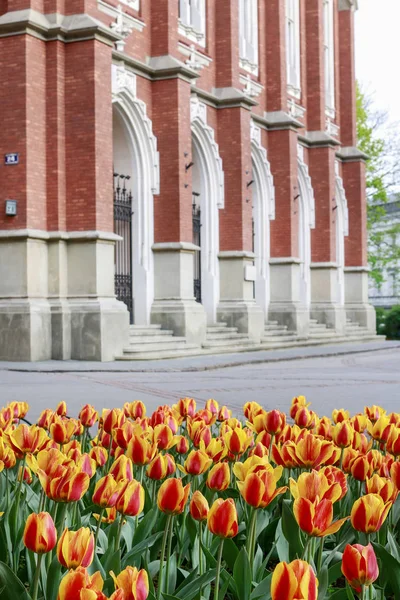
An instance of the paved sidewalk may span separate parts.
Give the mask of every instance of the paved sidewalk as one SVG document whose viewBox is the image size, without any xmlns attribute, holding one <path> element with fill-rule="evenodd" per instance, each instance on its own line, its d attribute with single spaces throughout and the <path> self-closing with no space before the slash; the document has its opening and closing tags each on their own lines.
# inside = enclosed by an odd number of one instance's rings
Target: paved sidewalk
<svg viewBox="0 0 400 600">
<path fill-rule="evenodd" d="M 354 344 L 342 344 L 312 347 L 302 347 L 278 350 L 199 356 L 192 356 L 187 358 L 139 361 L 117 361 L 104 363 L 96 362 L 68 361 L 48 361 L 32 363 L 26 362 L 0 362 L 0 371 L 23 372 L 54 373 L 94 372 L 127 373 L 200 372 L 241 366 L 329 357 L 400 349 L 400 341 L 388 341 L 386 342 L 370 342 Z"/>
</svg>

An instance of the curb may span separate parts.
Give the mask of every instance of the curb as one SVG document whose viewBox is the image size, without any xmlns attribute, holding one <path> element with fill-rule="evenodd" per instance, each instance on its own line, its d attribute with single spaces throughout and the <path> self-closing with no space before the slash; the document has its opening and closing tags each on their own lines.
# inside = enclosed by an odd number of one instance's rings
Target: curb
<svg viewBox="0 0 400 600">
<path fill-rule="evenodd" d="M 332 350 L 322 352 L 321 350 L 305 354 L 284 355 L 258 358 L 251 358 L 248 360 L 241 359 L 222 362 L 215 364 L 193 366 L 148 368 L 119 368 L 113 367 L 100 369 L 96 368 L 77 369 L 71 368 L 42 368 L 6 367 L 0 366 L 0 372 L 40 373 L 45 374 L 62 374 L 69 373 L 74 374 L 97 373 L 169 373 L 192 372 L 204 372 L 250 365 L 265 364 L 322 358 L 371 353 L 385 351 L 389 351 L 395 349 L 400 349 L 400 342 L 389 347 L 384 344 L 376 345 L 375 347 L 341 348 L 328 347 Z"/>
</svg>

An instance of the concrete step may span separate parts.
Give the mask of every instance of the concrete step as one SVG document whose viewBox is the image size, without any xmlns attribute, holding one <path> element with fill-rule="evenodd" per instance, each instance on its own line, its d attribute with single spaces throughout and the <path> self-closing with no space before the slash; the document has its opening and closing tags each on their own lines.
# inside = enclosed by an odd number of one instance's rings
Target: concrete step
<svg viewBox="0 0 400 600">
<path fill-rule="evenodd" d="M 286 329 L 281 329 L 283 330 L 277 329 L 265 329 L 264 332 L 264 336 L 272 337 L 273 336 L 281 337 L 284 336 L 291 335 L 295 332 L 290 332 Z"/>
<path fill-rule="evenodd" d="M 294 332 L 286 332 L 286 334 L 281 336 L 271 335 L 264 334 L 261 339 L 261 343 L 273 342 L 280 343 L 284 343 L 288 341 L 298 340 L 298 335 Z"/>
<path fill-rule="evenodd" d="M 130 331 L 144 331 L 161 330 L 161 325 L 157 324 L 151 324 L 146 326 L 144 325 L 130 325 Z"/>
<path fill-rule="evenodd" d="M 130 352 L 129 350 L 125 350 L 123 354 L 115 359 L 119 361 L 130 361 L 153 360 L 180 358 L 190 356 L 195 356 L 203 354 L 202 350 L 197 346 L 187 344 L 183 349 L 173 350 L 170 349 L 166 350 L 155 350 L 143 352 Z"/>
<path fill-rule="evenodd" d="M 172 330 L 163 330 L 158 330 L 140 331 L 129 332 L 129 336 L 132 341 L 137 341 L 143 339 L 147 339 L 158 340 L 162 339 L 166 337 L 173 337 L 174 333 Z"/>
<path fill-rule="evenodd" d="M 169 343 L 177 340 L 179 341 L 186 338 L 178 338 L 174 336 L 171 333 L 166 335 L 140 335 L 130 336 L 128 344 L 133 346 L 137 346 L 142 344 L 146 345 L 147 344 L 154 344 Z"/>
<path fill-rule="evenodd" d="M 161 341 L 146 340 L 139 343 L 133 343 L 129 344 L 125 349 L 124 347 L 124 352 L 127 351 L 131 353 L 135 353 L 140 352 L 140 353 L 147 352 L 162 350 L 170 350 L 172 351 L 184 349 L 187 345 L 186 338 L 181 338 L 171 337 Z"/>
<path fill-rule="evenodd" d="M 229 327 L 225 326 L 226 327 L 220 326 L 208 326 L 206 331 L 208 336 L 209 333 L 212 334 L 237 333 L 238 329 L 233 327 Z"/>
<path fill-rule="evenodd" d="M 264 326 L 264 330 L 267 331 L 287 331 L 288 329 L 288 327 L 287 326 L 283 326 L 277 325 L 268 324 Z"/>
<path fill-rule="evenodd" d="M 234 331 L 235 332 L 227 333 L 207 333 L 206 337 L 206 341 L 215 341 L 213 340 L 219 341 L 226 340 L 234 342 L 238 340 L 244 339 L 245 341 L 249 337 L 245 334 L 240 334 Z"/>
<path fill-rule="evenodd" d="M 247 347 L 251 346 L 254 347 L 254 342 L 245 337 L 246 338 L 242 338 L 233 340 L 210 340 L 206 339 L 202 346 L 205 349 L 232 348 L 238 349 L 240 347 Z"/>
<path fill-rule="evenodd" d="M 309 331 L 315 331 L 326 330 L 327 328 L 326 324 L 322 323 L 310 323 Z"/>
<path fill-rule="evenodd" d="M 338 333 L 337 335 L 334 330 L 330 330 L 328 329 L 324 331 L 310 331 L 310 333 L 309 337 L 312 339 L 319 339 L 317 338 L 325 339 L 329 339 L 338 337 Z"/>
</svg>

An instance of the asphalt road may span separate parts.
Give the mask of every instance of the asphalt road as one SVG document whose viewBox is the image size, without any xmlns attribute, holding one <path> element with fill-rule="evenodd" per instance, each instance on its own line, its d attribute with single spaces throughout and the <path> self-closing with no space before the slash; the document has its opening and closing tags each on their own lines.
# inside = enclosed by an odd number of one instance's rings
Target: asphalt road
<svg viewBox="0 0 400 600">
<path fill-rule="evenodd" d="M 353 413 L 361 411 L 366 404 L 380 404 L 390 411 L 400 412 L 400 349 L 389 349 L 383 351 L 342 356 L 332 356 L 275 363 L 239 366 L 210 371 L 194 372 L 137 373 L 89 372 L 46 373 L 34 372 L 14 372 L 0 369 L 0 407 L 13 400 L 26 400 L 30 405 L 29 419 L 34 422 L 44 408 L 54 408 L 61 399 L 67 402 L 69 415 L 76 416 L 82 404 L 91 403 L 99 410 L 105 407 L 121 407 L 124 402 L 139 399 L 146 403 L 149 413 L 161 404 L 170 404 L 184 396 L 194 397 L 201 406 L 211 396 L 233 410 L 235 415 L 240 415 L 242 404 L 253 399 L 268 409 L 276 408 L 287 411 L 293 397 L 303 393 L 312 404 L 312 408 L 322 415 L 329 415 L 334 408 L 345 407 Z"/>
</svg>

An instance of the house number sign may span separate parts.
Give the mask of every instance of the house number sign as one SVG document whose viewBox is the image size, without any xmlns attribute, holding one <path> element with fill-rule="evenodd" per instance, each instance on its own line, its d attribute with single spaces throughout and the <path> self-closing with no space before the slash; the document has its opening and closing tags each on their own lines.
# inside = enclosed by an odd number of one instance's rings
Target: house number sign
<svg viewBox="0 0 400 600">
<path fill-rule="evenodd" d="M 4 160 L 4 164 L 8 166 L 15 165 L 19 164 L 19 154 L 17 153 L 8 153 L 10 154 L 5 154 Z"/>
</svg>

